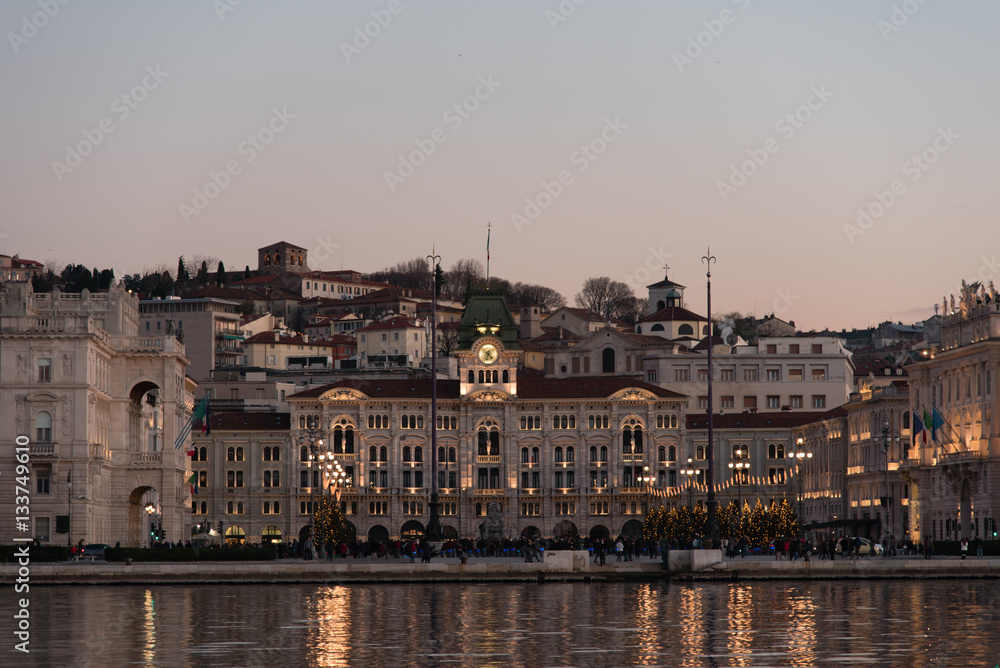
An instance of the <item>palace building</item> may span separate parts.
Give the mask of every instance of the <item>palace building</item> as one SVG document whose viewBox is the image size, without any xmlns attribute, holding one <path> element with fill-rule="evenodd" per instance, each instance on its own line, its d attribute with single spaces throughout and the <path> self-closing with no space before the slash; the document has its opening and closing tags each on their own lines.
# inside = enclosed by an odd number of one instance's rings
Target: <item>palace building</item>
<svg viewBox="0 0 1000 668">
<path fill-rule="evenodd" d="M 456 351 L 458 379 L 437 381 L 437 417 L 432 424 L 432 381 L 428 378 L 344 380 L 286 397 L 291 411 L 292 503 L 284 506 L 299 516 L 298 531 L 308 528 L 311 511 L 320 494 L 330 494 L 319 467 L 330 465 L 328 452 L 348 477 L 341 491 L 341 506 L 361 537 L 386 538 L 422 532 L 429 518 L 429 501 L 436 466 L 443 529 L 446 535 L 479 536 L 492 501 L 501 507 L 504 535 L 637 535 L 656 490 L 664 490 L 684 441 L 688 396 L 637 379 L 617 375 L 547 379 L 520 368 L 519 328 L 499 290 L 473 290 L 461 323 Z"/>
</svg>

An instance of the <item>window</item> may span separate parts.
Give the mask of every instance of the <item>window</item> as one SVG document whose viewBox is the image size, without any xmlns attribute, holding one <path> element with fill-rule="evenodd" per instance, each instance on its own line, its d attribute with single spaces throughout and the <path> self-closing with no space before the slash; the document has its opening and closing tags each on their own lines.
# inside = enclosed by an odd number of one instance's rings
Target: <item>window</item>
<svg viewBox="0 0 1000 668">
<path fill-rule="evenodd" d="M 705 460 L 706 456 L 706 451 L 704 446 L 699 445 L 696 450 L 695 460 Z"/>
<path fill-rule="evenodd" d="M 708 399 L 707 395 L 701 395 L 703 396 L 698 396 L 697 401 L 697 407 L 700 409 L 708 409 Z"/>
<path fill-rule="evenodd" d="M 40 358 L 37 360 L 38 380 L 40 382 L 51 382 L 51 358 Z"/>
<path fill-rule="evenodd" d="M 799 382 L 803 380 L 803 369 L 799 368 L 792 368 L 788 370 L 788 380 L 790 381 Z"/>
<path fill-rule="evenodd" d="M 766 377 L 768 381 L 781 381 L 781 373 L 780 369 L 776 368 L 766 369 Z"/>
<path fill-rule="evenodd" d="M 36 473 L 36 490 L 37 494 L 42 494 L 46 495 L 50 494 L 51 472 L 50 470 L 38 470 Z"/>
<path fill-rule="evenodd" d="M 614 373 L 616 365 L 615 352 L 613 348 L 605 348 L 602 352 L 602 373 Z"/>
<path fill-rule="evenodd" d="M 757 408 L 757 396 L 743 396 L 743 409 L 748 410 L 755 411 Z"/>
<path fill-rule="evenodd" d="M 674 378 L 675 382 L 688 382 L 690 374 L 688 369 L 674 369 Z"/>
<path fill-rule="evenodd" d="M 646 375 L 646 381 L 652 383 L 656 383 L 657 375 L 656 370 L 647 370 Z"/>
<path fill-rule="evenodd" d="M 789 347 L 789 354 L 796 355 L 800 354 L 800 348 L 799 344 L 790 344 Z"/>
<path fill-rule="evenodd" d="M 812 354 L 822 354 L 823 350 L 823 348 L 822 344 L 812 344 Z"/>
<path fill-rule="evenodd" d="M 720 407 L 723 409 L 731 409 L 735 408 L 735 400 L 734 396 L 728 395 L 730 396 L 722 396 L 720 401 L 721 401 Z"/>
<path fill-rule="evenodd" d="M 783 484 L 785 481 L 785 468 L 770 468 L 768 477 L 769 479 L 769 484 Z"/>
<path fill-rule="evenodd" d="M 825 395 L 814 395 L 812 398 L 812 407 L 818 409 L 822 408 L 826 408 L 826 399 Z"/>
<path fill-rule="evenodd" d="M 280 487 L 280 471 L 272 471 L 268 470 L 264 472 L 264 480 L 263 487 Z"/>
<path fill-rule="evenodd" d="M 803 395 L 792 395 L 789 397 L 791 409 L 799 409 L 803 408 Z"/>
<path fill-rule="evenodd" d="M 767 344 L 766 347 L 766 353 L 770 355 L 778 354 L 777 353 L 777 345 L 775 344 Z"/>
<path fill-rule="evenodd" d="M 208 488 L 207 479 L 208 481 L 207 475 L 207 471 L 199 471 L 198 474 L 197 488 Z"/>
<path fill-rule="evenodd" d="M 707 369 L 697 369 L 697 380 L 700 382 L 708 382 L 708 373 Z"/>
<path fill-rule="evenodd" d="M 768 395 L 766 398 L 766 404 L 768 409 L 776 409 L 780 408 L 780 396 L 776 395 Z"/>
<path fill-rule="evenodd" d="M 785 457 L 785 453 L 784 444 L 776 443 L 772 443 L 768 445 L 768 459 L 782 459 Z"/>
<path fill-rule="evenodd" d="M 746 382 L 756 382 L 758 379 L 758 370 L 755 366 L 751 368 L 743 368 L 743 380 Z"/>
<path fill-rule="evenodd" d="M 42 443 L 48 443 L 52 441 L 52 415 L 46 411 L 41 411 L 36 415 L 35 422 L 35 427 L 36 441 Z"/>
<path fill-rule="evenodd" d="M 811 371 L 811 376 L 813 381 L 826 381 L 826 372 L 825 368 L 813 368 Z"/>
<path fill-rule="evenodd" d="M 735 369 L 730 368 L 720 370 L 720 381 L 735 381 Z"/>
</svg>

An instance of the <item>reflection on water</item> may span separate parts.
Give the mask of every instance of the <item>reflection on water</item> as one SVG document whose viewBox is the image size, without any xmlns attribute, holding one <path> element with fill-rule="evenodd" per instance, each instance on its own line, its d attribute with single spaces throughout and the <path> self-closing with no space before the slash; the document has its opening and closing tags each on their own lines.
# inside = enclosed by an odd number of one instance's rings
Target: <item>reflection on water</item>
<svg viewBox="0 0 1000 668">
<path fill-rule="evenodd" d="M 996 666 L 1000 658 L 1000 593 L 991 581 L 843 581 L 727 584 L 549 584 L 234 585 L 130 587 L 32 587 L 31 655 L 16 655 L 16 666 L 171 666 L 494 666 L 506 668 L 545 666 L 860 666 Z M 0 626 L 5 638 L 13 638 L 8 614 Z"/>
</svg>

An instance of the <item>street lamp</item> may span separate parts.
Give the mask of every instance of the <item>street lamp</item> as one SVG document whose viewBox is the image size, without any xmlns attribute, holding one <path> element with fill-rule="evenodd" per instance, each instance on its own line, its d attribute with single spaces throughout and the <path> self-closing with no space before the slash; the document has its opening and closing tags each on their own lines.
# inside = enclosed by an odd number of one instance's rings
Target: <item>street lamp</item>
<svg viewBox="0 0 1000 668">
<path fill-rule="evenodd" d="M 883 510 L 883 524 L 883 534 L 886 540 L 891 537 L 893 528 L 892 519 L 892 497 L 889 480 L 889 462 L 890 450 L 893 442 L 899 443 L 899 435 L 890 433 L 890 422 L 887 415 L 883 415 L 881 434 L 873 437 L 872 441 L 875 446 L 881 448 L 885 456 L 884 483 L 884 496 L 882 497 L 883 507 L 889 510 Z M 885 554 L 888 556 L 890 551 L 888 544 Z M 888 541 L 883 540 L 884 545 Z"/>
<path fill-rule="evenodd" d="M 650 473 L 649 466 L 644 466 L 643 471 L 643 475 L 639 477 L 639 481 L 644 484 L 646 491 L 646 512 L 648 513 L 650 509 L 650 494 L 651 486 L 654 480 L 654 476 Z"/>
<path fill-rule="evenodd" d="M 313 524 L 315 528 L 315 521 L 318 511 L 318 504 L 314 501 L 315 492 L 313 464 L 317 459 L 325 444 L 322 430 L 314 426 L 310 426 L 298 429 L 297 440 L 301 446 L 307 447 L 307 457 L 306 461 L 310 478 L 307 482 L 310 490 L 310 505 L 312 506 Z M 311 420 L 311 416 L 306 419 Z M 314 541 L 316 537 L 314 534 Z"/>
<path fill-rule="evenodd" d="M 798 437 L 796 443 L 798 450 L 790 452 L 788 456 L 795 461 L 796 466 L 795 470 L 795 474 L 798 479 L 797 509 L 800 526 L 804 526 L 802 511 L 802 478 L 800 474 L 800 467 L 804 459 L 811 459 L 814 453 L 803 450 L 804 438 Z"/>
<path fill-rule="evenodd" d="M 693 468 L 693 459 L 689 457 L 687 461 L 688 468 L 680 470 L 681 474 L 687 476 L 688 480 L 689 502 L 688 507 L 693 510 L 693 481 L 692 477 L 697 473 L 697 470 Z"/>
<path fill-rule="evenodd" d="M 742 482 L 742 471 L 748 469 L 749 469 L 749 462 L 742 461 L 743 454 L 744 454 L 742 449 L 737 449 L 734 453 L 734 461 L 729 462 L 728 467 L 734 471 L 736 477 L 738 488 L 738 510 L 741 516 L 742 512 L 741 484 Z"/>
</svg>

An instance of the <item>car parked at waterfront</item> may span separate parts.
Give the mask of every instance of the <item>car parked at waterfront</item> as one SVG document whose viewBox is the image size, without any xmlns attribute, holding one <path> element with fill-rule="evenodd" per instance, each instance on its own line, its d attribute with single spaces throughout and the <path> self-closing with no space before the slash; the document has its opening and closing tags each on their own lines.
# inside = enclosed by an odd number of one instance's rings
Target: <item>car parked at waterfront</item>
<svg viewBox="0 0 1000 668">
<path fill-rule="evenodd" d="M 858 552 L 861 556 L 873 554 L 873 550 L 875 555 L 881 555 L 883 551 L 882 545 L 878 543 L 873 543 L 869 540 L 865 538 L 860 538 L 860 546 Z M 842 546 L 840 541 L 837 541 L 836 551 L 837 555 L 842 553 Z"/>
<path fill-rule="evenodd" d="M 82 551 L 77 557 L 80 559 L 105 560 L 104 550 L 112 546 L 105 544 L 91 544 L 89 545 L 85 545 Z"/>
</svg>

